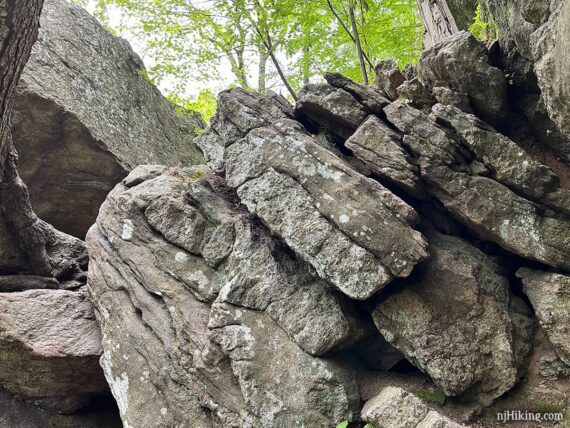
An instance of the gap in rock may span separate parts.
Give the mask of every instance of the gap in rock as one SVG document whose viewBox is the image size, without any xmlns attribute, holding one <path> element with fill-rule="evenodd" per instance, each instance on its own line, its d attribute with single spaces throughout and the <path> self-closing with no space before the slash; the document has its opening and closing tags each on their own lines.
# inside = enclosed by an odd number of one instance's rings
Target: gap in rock
<svg viewBox="0 0 570 428">
<path fill-rule="evenodd" d="M 389 371 L 390 372 L 398 373 L 401 374 L 405 374 L 416 373 L 421 372 L 418 368 L 413 365 L 409 360 L 404 358 L 395 364 Z"/>
</svg>

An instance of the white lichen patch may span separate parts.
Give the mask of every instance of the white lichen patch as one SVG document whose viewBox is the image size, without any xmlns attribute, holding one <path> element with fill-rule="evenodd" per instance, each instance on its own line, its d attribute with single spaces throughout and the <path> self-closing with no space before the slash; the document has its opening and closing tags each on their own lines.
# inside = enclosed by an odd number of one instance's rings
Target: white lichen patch
<svg viewBox="0 0 570 428">
<path fill-rule="evenodd" d="M 202 289 L 209 285 L 209 280 L 202 270 L 197 270 L 187 277 L 188 282 L 196 284 L 197 288 Z"/>
<path fill-rule="evenodd" d="M 346 215 L 344 214 L 339 216 L 339 221 L 344 224 L 349 222 L 350 218 Z"/>
<path fill-rule="evenodd" d="M 134 226 L 133 222 L 129 219 L 125 219 L 123 223 L 122 230 L 121 238 L 124 240 L 128 241 L 132 239 L 134 230 Z"/>
<path fill-rule="evenodd" d="M 128 408 L 128 400 L 129 380 L 126 372 L 122 372 L 119 376 L 115 376 L 113 372 L 112 356 L 109 351 L 105 351 L 101 359 L 101 365 L 103 369 L 105 377 L 110 387 L 112 393 L 117 403 L 121 416 L 125 416 Z"/>
<path fill-rule="evenodd" d="M 335 182 L 337 183 L 341 181 L 341 179 L 344 174 L 343 172 L 332 168 L 331 169 L 330 165 L 327 163 L 323 164 L 318 164 L 317 169 L 318 174 L 322 177 L 326 179 L 331 179 Z"/>
<path fill-rule="evenodd" d="M 175 253 L 175 260 L 180 263 L 186 262 L 188 259 L 188 255 L 183 252 L 179 251 Z"/>
</svg>

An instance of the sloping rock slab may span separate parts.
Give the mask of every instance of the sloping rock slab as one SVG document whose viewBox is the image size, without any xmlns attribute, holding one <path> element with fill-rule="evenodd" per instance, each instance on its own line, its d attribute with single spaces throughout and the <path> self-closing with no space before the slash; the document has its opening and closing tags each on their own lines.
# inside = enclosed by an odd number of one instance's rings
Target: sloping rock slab
<svg viewBox="0 0 570 428">
<path fill-rule="evenodd" d="M 145 77 L 143 64 L 124 39 L 114 37 L 83 9 L 69 5 L 63 0 L 47 0 L 44 5 L 39 36 L 24 72 L 17 93 L 12 120 L 13 138 L 20 157 L 20 174 L 29 187 L 33 206 L 40 217 L 66 233 L 82 237 L 94 222 L 100 205 L 109 191 L 126 175 L 127 171 L 140 164 L 157 163 L 169 165 L 201 163 L 202 157 L 192 141 L 195 129 L 203 123 L 197 115 L 178 112 Z"/>
<path fill-rule="evenodd" d="M 417 213 L 408 205 L 377 182 L 359 174 L 322 146 L 296 122 L 288 119 L 281 119 L 268 126 L 251 131 L 245 138 L 228 147 L 226 153 L 226 176 L 230 186 L 236 188 L 243 203 L 264 222 L 273 233 L 280 236 L 302 258 L 309 262 L 321 276 L 351 298 L 365 300 L 390 281 L 393 276 L 407 277 L 415 264 L 427 257 L 425 239 L 411 227 L 418 221 Z"/>
<path fill-rule="evenodd" d="M 534 197 L 554 195 L 560 192 L 558 177 L 549 169 L 532 158 L 512 141 L 496 133 L 474 116 L 466 114 L 455 107 L 438 105 L 434 106 L 433 118 L 439 120 L 441 126 L 422 112 L 400 102 L 394 102 L 385 108 L 387 119 L 405 134 L 401 144 L 415 156 L 420 167 L 420 173 L 429 193 L 436 198 L 460 221 L 469 227 L 484 239 L 492 241 L 515 254 L 559 268 L 570 270 L 570 222 L 565 216 L 552 212 L 530 200 L 530 196 Z M 547 202 L 555 208 L 557 203 Z"/>
<path fill-rule="evenodd" d="M 417 68 L 423 82 L 430 87 L 448 87 L 453 90 L 467 94 L 473 108 L 478 115 L 492 123 L 505 118 L 507 113 L 507 99 L 505 78 L 501 70 L 490 65 L 487 50 L 483 43 L 478 41 L 468 31 L 462 31 L 435 45 L 422 53 Z"/>
<path fill-rule="evenodd" d="M 366 402 L 362 411 L 362 419 L 380 428 L 396 427 L 409 428 L 460 428 L 465 426 L 457 423 L 435 411 L 430 409 L 421 399 L 403 389 L 398 387 L 391 386 L 385 388 L 376 396 Z"/>
</svg>

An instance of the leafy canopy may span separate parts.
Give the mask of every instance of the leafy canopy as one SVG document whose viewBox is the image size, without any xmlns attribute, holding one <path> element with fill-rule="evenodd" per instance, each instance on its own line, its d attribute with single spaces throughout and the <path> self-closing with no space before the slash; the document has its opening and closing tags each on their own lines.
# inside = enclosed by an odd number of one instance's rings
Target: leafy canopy
<svg viewBox="0 0 570 428">
<path fill-rule="evenodd" d="M 396 58 L 400 65 L 415 62 L 422 47 L 422 26 L 416 10 L 415 0 L 97 0 L 99 16 L 107 19 L 110 11 L 119 11 L 122 18 L 119 24 L 115 23 L 113 31 L 131 34 L 141 44 L 150 63 L 148 75 L 155 82 L 169 87 L 174 99 L 181 101 L 191 93 L 200 94 L 195 101 L 201 109 L 211 98 L 204 90 L 213 91 L 212 82 L 222 77 L 223 64 L 230 70 L 237 86 L 262 92 L 274 88 L 292 97 L 306 82 L 317 79 L 327 70 L 338 71 L 357 81 L 365 81 L 356 46 L 357 38 L 364 58 L 366 78 L 373 73 L 372 67 L 377 61 L 388 58 Z"/>
</svg>

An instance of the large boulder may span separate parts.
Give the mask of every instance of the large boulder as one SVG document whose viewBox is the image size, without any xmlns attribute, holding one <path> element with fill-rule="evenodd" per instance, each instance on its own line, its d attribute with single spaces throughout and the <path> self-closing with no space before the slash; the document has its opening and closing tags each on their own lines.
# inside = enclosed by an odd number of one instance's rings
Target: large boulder
<svg viewBox="0 0 570 428">
<path fill-rule="evenodd" d="M 530 311 L 520 299 L 510 293 L 508 280 L 500 274 L 501 268 L 497 260 L 485 254 L 462 239 L 433 232 L 428 235 L 432 257 L 419 267 L 419 279 L 379 304 L 373 314 L 376 325 L 385 338 L 411 361 L 428 374 L 446 395 L 474 398 L 484 405 L 488 405 L 495 399 L 513 387 L 522 375 L 533 334 L 533 324 Z"/>
<path fill-rule="evenodd" d="M 342 358 L 316 356 L 348 346 L 371 333 L 370 327 L 348 300 L 317 277 L 306 263 L 300 260 L 239 205 L 235 193 L 206 167 L 162 170 L 156 167 L 138 167 L 111 193 L 101 208 L 97 223 L 87 235 L 91 259 L 89 278 L 90 291 L 103 332 L 103 367 L 126 426 L 146 426 L 150 414 L 156 424 L 168 426 L 212 426 L 218 424 L 234 427 L 331 426 L 357 412 L 359 397 L 352 366 Z"/>
<path fill-rule="evenodd" d="M 462 31 L 448 38 L 423 52 L 418 63 L 418 71 L 423 82 L 430 87 L 448 87 L 453 90 L 467 94 L 475 112 L 483 118 L 493 123 L 497 122 L 505 118 L 507 114 L 507 95 L 505 78 L 501 70 L 490 65 L 486 47 L 468 32 Z"/>
<path fill-rule="evenodd" d="M 227 149 L 226 174 L 229 185 L 237 189 L 238 195 L 251 212 L 259 216 L 272 232 L 282 237 L 289 246 L 316 269 L 319 274 L 348 296 L 357 299 L 367 299 L 394 277 L 407 277 L 416 263 L 427 257 L 426 244 L 421 234 L 411 227 L 417 222 L 417 214 L 411 207 L 378 183 L 362 176 L 320 145 L 296 123 L 283 118 L 269 126 L 251 131 L 248 136 Z"/>
<path fill-rule="evenodd" d="M 376 116 L 370 116 L 345 143 L 355 156 L 363 161 L 372 172 L 410 194 L 419 198 L 425 197 L 425 191 L 419 175 L 419 169 L 410 160 L 409 154 L 402 146 L 401 142 L 402 136 L 393 130 Z"/>
<path fill-rule="evenodd" d="M 301 91 L 298 96 L 299 98 L 295 108 L 296 117 L 306 125 L 310 129 L 316 132 L 327 133 L 337 138 L 344 139 L 348 138 L 365 119 L 368 115 L 367 109 L 350 93 L 344 89 L 327 84 L 308 84 Z"/>
<path fill-rule="evenodd" d="M 551 272 L 539 271 L 534 271 L 528 268 L 524 268 L 517 271 L 517 276 L 522 280 L 525 293 L 529 298 L 541 326 L 545 331 L 549 339 L 559 356 L 570 367 L 570 276 L 560 274 Z"/>
<path fill-rule="evenodd" d="M 29 187 L 33 207 L 40 217 L 64 232 L 83 238 L 87 230 L 94 222 L 100 205 L 109 191 L 136 165 L 152 163 L 171 165 L 200 163 L 202 157 L 192 141 L 197 127 L 203 124 L 197 115 L 179 111 L 162 96 L 146 77 L 143 63 L 125 40 L 113 36 L 85 11 L 62 0 L 47 0 L 44 5 L 39 36 L 18 88 L 12 120 L 13 139 L 20 156 L 20 174 Z"/>
<path fill-rule="evenodd" d="M 22 292 L 8 293 L 0 293 L 0 384 L 8 390 L 49 410 L 69 412 L 81 407 L 88 403 L 90 397 L 109 392 L 99 364 L 99 359 L 102 353 L 101 342 L 101 334 L 91 305 L 83 291 L 50 290 L 31 290 Z"/>
<path fill-rule="evenodd" d="M 275 97 L 247 94 L 240 90 L 232 90 L 220 93 L 218 111 L 214 119 L 213 134 L 202 138 L 220 138 L 220 143 L 215 150 L 206 150 L 213 146 L 199 143 L 215 168 L 220 165 L 215 154 L 223 146 L 223 166 L 228 185 L 235 190 L 250 212 L 258 216 L 272 233 L 282 238 L 293 251 L 315 269 L 320 277 L 336 287 L 349 297 L 360 300 L 369 298 L 394 278 L 408 276 L 416 263 L 427 257 L 425 240 L 413 227 L 418 221 L 417 213 L 405 202 L 379 183 L 360 174 L 341 158 L 325 147 L 301 125 L 288 117 L 288 110 L 276 107 Z M 306 94 L 310 93 L 311 103 L 330 103 L 331 114 L 343 114 L 341 105 L 335 110 L 334 105 L 327 95 L 320 96 L 320 89 L 313 93 L 309 85 Z M 358 109 L 366 109 L 351 95 L 342 89 L 326 86 L 326 92 L 342 93 Z M 251 105 L 255 100 L 259 114 L 255 115 Z"/>
</svg>

